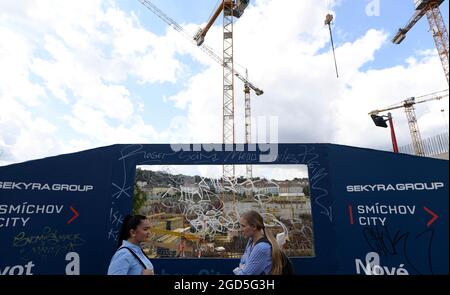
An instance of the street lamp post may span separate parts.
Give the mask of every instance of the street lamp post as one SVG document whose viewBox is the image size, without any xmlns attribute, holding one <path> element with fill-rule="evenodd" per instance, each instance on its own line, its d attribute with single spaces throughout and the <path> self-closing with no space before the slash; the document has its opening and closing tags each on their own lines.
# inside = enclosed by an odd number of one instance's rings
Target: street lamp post
<svg viewBox="0 0 450 295">
<path fill-rule="evenodd" d="M 398 147 L 392 118 L 391 113 L 387 113 L 389 114 L 386 116 L 380 116 L 373 114 L 372 113 L 371 117 L 374 122 L 376 126 L 386 128 L 389 126 L 386 123 L 388 120 L 391 133 L 391 137 L 393 148 L 393 152 L 398 153 Z"/>
<path fill-rule="evenodd" d="M 393 151 L 396 153 L 398 153 L 398 147 L 395 133 L 394 128 L 392 117 L 390 111 L 388 114 L 388 119 L 387 119 L 389 123 L 391 134 L 391 138 L 393 147 Z"/>
</svg>

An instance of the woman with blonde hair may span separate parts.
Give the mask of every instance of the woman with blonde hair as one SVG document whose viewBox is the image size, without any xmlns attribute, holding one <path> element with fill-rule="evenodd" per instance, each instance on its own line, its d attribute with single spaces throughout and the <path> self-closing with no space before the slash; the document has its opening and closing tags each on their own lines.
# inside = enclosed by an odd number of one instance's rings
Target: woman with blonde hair
<svg viewBox="0 0 450 295">
<path fill-rule="evenodd" d="M 262 216 L 257 212 L 252 210 L 242 214 L 240 220 L 241 231 L 245 238 L 249 238 L 243 254 L 241 258 L 239 267 L 236 268 L 232 271 L 237 275 L 259 275 L 263 274 L 278 275 L 283 274 L 283 269 L 288 262 L 278 244 L 269 230 L 265 228 Z"/>
</svg>

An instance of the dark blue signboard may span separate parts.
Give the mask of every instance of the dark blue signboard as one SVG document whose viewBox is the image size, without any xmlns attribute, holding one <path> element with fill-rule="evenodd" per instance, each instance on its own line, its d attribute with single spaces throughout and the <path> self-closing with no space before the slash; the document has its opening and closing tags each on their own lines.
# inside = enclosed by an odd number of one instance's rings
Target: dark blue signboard
<svg viewBox="0 0 450 295">
<path fill-rule="evenodd" d="M 0 167 L 0 238 L 1 244 L 0 271 L 2 275 L 74 274 L 106 274 L 110 259 L 114 253 L 119 229 L 124 216 L 131 211 L 136 165 L 150 165 L 297 164 L 307 165 L 310 185 L 314 240 L 314 257 L 292 259 L 298 274 L 448 274 L 449 225 L 448 208 L 448 161 L 328 144 L 290 144 L 243 146 L 206 145 L 116 145 Z M 239 259 L 219 259 L 215 258 L 185 259 L 152 259 L 157 274 L 231 274 Z"/>
</svg>

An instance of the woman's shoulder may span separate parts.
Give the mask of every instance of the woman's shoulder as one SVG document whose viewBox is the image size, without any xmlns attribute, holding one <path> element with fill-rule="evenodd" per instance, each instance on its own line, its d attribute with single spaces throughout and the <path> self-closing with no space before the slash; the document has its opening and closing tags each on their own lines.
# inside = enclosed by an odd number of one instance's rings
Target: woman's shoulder
<svg viewBox="0 0 450 295">
<path fill-rule="evenodd" d="M 255 242 L 255 246 L 262 245 L 271 246 L 271 242 L 265 237 L 263 237 L 259 239 Z"/>
<path fill-rule="evenodd" d="M 262 240 L 260 241 L 256 241 L 258 242 L 254 245 L 254 249 L 263 250 L 271 250 L 271 246 L 272 247 L 269 241 L 267 240 Z"/>
<path fill-rule="evenodd" d="M 115 253 L 113 258 L 116 259 L 128 259 L 128 258 L 131 254 L 127 248 L 123 247 L 117 249 Z"/>
</svg>

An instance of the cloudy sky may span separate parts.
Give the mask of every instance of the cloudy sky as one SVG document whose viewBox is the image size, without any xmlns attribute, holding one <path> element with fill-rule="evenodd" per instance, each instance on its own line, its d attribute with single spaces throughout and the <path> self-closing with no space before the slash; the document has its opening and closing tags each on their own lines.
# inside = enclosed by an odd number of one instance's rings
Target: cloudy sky
<svg viewBox="0 0 450 295">
<path fill-rule="evenodd" d="M 180 34 L 169 27 L 137 0 L 0 0 L 0 166 L 8 164 L 117 143 L 219 143 L 222 137 L 222 70 L 217 64 Z M 404 26 L 414 12 L 413 0 L 252 0 L 244 15 L 235 22 L 234 56 L 240 72 L 248 68 L 250 81 L 266 92 L 260 97 L 252 96 L 252 114 L 258 126 L 253 129 L 254 140 L 265 141 L 263 129 L 267 129 L 271 118 L 277 121 L 277 140 L 281 142 L 304 143 L 333 143 L 386 150 L 391 150 L 389 130 L 375 127 L 367 112 L 395 104 L 409 97 L 427 94 L 447 88 L 446 80 L 426 19 L 422 19 L 409 33 L 401 45 L 393 45 L 390 40 L 400 26 Z M 218 0 L 152 0 L 154 4 L 179 23 L 192 35 L 204 24 L 218 4 Z M 416 110 L 422 138 L 448 132 L 448 99 L 417 105 Z M 242 82 L 235 80 L 236 142 L 244 142 L 244 107 Z M 400 146 L 411 142 L 404 111 L 399 109 L 392 112 Z M 340 77 L 336 78 L 328 31 L 323 22 L 327 12 L 335 15 L 333 30 Z M 222 55 L 221 20 L 206 35 L 206 44 Z M 448 0 L 441 7 L 448 28 Z"/>
</svg>

